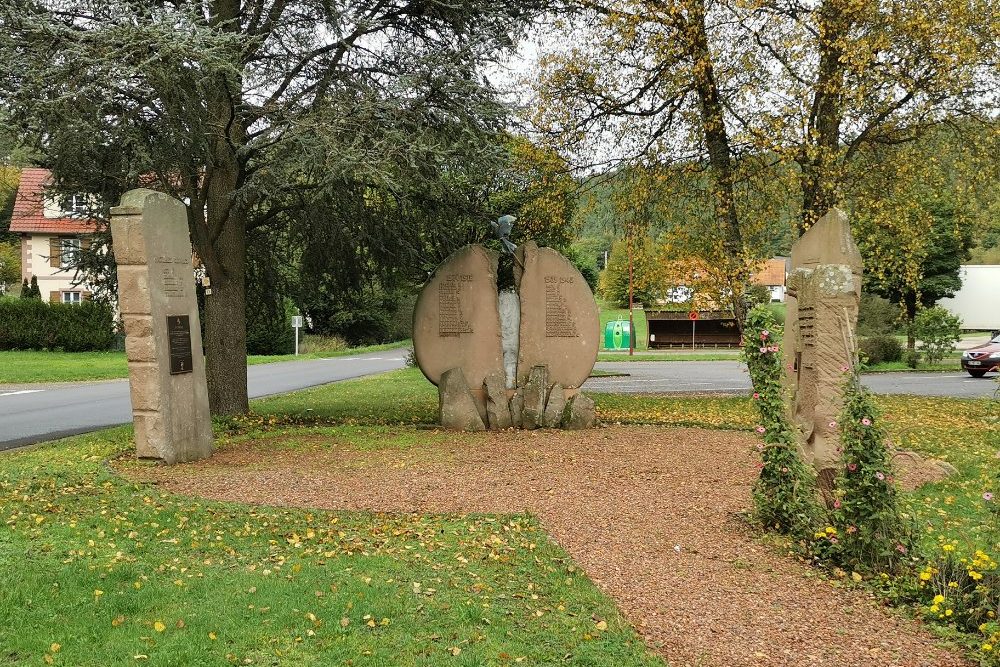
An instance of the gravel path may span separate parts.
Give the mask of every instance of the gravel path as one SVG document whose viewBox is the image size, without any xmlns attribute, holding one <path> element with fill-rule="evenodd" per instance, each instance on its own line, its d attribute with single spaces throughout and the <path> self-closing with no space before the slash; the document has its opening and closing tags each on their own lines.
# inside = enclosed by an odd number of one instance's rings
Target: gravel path
<svg viewBox="0 0 1000 667">
<path fill-rule="evenodd" d="M 818 577 L 816 571 L 761 544 L 736 515 L 747 508 L 754 471 L 750 435 L 710 430 L 615 427 L 582 432 L 527 432 L 438 437 L 432 445 L 364 452 L 319 436 L 296 436 L 295 441 L 315 444 L 286 451 L 246 443 L 224 449 L 209 461 L 173 467 L 130 469 L 128 474 L 158 482 L 174 492 L 253 503 L 398 512 L 534 512 L 552 536 L 617 604 L 635 626 L 672 667 L 783 667 L 828 666 L 957 667 L 971 664 L 941 648 L 920 624 L 884 608 L 860 590 L 848 591 Z"/>
</svg>

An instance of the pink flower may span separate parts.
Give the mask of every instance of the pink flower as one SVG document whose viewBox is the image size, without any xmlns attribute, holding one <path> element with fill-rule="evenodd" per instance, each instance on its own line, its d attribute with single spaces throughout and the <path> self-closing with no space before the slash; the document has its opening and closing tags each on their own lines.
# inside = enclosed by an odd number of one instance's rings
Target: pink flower
<svg viewBox="0 0 1000 667">
<path fill-rule="evenodd" d="M 837 544 L 838 540 L 835 536 L 830 536 L 829 539 L 830 542 L 835 544 L 836 542 Z"/>
<path fill-rule="evenodd" d="M 841 501 L 837 500 L 835 500 L 833 504 L 833 508 L 838 509 L 842 506 Z"/>
<path fill-rule="evenodd" d="M 994 497 L 992 492 L 984 492 L 982 496 L 984 500 L 988 502 L 993 500 Z"/>
<path fill-rule="evenodd" d="M 761 434 L 765 433 L 766 431 L 765 427 L 759 425 L 759 426 L 756 427 L 756 431 Z"/>
<path fill-rule="evenodd" d="M 770 351 L 768 347 L 760 347 L 759 350 L 760 353 L 764 354 Z"/>
<path fill-rule="evenodd" d="M 752 397 L 754 398 L 752 399 L 758 399 L 760 398 L 760 394 L 756 392 L 754 392 Z"/>
<path fill-rule="evenodd" d="M 778 352 L 780 349 L 777 345 L 767 348 L 772 352 Z"/>
<path fill-rule="evenodd" d="M 877 479 L 881 481 L 885 479 L 885 475 L 880 471 L 877 471 L 875 475 Z"/>
<path fill-rule="evenodd" d="M 851 525 L 847 527 L 846 531 L 850 534 L 851 534 L 857 531 L 856 527 L 852 525 Z"/>
<path fill-rule="evenodd" d="M 788 468 L 786 467 L 782 467 L 781 470 L 782 473 L 786 473 L 788 472 Z"/>
<path fill-rule="evenodd" d="M 843 372 L 847 372 L 849 369 L 849 367 L 845 365 L 842 365 L 841 367 L 841 371 Z"/>
<path fill-rule="evenodd" d="M 870 426 L 872 422 L 869 418 L 866 417 L 861 420 L 862 425 L 866 426 Z"/>
<path fill-rule="evenodd" d="M 853 472 L 857 470 L 857 464 L 855 463 L 851 463 L 847 466 L 849 471 Z"/>
<path fill-rule="evenodd" d="M 837 424 L 837 422 L 836 421 L 832 421 L 829 423 L 829 427 L 832 428 L 836 428 Z"/>
<path fill-rule="evenodd" d="M 760 332 L 760 336 L 761 340 L 766 340 L 769 336 L 769 331 L 767 330 L 763 330 Z"/>
<path fill-rule="evenodd" d="M 759 451 L 763 451 L 764 447 L 763 444 L 758 443 L 756 446 L 757 450 Z"/>
<path fill-rule="evenodd" d="M 897 544 L 896 548 L 900 553 L 904 553 L 904 555 L 907 551 L 907 548 L 903 545 L 901 544 Z"/>
</svg>

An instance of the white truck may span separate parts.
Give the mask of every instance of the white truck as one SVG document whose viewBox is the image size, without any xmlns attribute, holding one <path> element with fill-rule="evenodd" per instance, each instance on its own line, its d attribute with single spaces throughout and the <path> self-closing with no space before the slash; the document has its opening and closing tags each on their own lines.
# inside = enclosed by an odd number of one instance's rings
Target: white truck
<svg viewBox="0 0 1000 667">
<path fill-rule="evenodd" d="M 961 318 L 963 330 L 984 330 L 994 332 L 1000 331 L 1000 265 L 963 265 L 960 269 L 960 276 L 962 280 L 962 288 L 951 298 L 941 299 L 938 304 Z"/>
</svg>

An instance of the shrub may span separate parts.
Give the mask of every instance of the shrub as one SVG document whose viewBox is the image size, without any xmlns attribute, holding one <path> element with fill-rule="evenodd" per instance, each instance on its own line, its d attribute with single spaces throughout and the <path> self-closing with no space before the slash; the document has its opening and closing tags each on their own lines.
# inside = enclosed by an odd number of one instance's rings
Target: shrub
<svg viewBox="0 0 1000 667">
<path fill-rule="evenodd" d="M 906 366 L 913 369 L 917 368 L 920 358 L 920 353 L 914 350 L 907 349 L 903 353 L 901 359 Z"/>
<path fill-rule="evenodd" d="M 760 419 L 757 429 L 764 441 L 761 450 L 760 474 L 753 488 L 756 519 L 766 527 L 789 535 L 802 536 L 811 531 L 817 511 L 815 477 L 813 470 L 802 461 L 800 454 L 795 430 L 788 420 L 782 381 L 783 370 L 780 350 L 781 328 L 771 310 L 766 307 L 757 307 L 750 311 L 744 328 L 743 357 L 749 369 L 754 389 L 754 403 Z"/>
<path fill-rule="evenodd" d="M 837 480 L 828 528 L 815 534 L 815 550 L 820 557 L 847 569 L 884 572 L 893 571 L 910 559 L 915 540 L 913 522 L 903 517 L 889 456 L 886 434 L 881 424 L 881 415 L 875 406 L 870 393 L 862 386 L 856 370 L 848 375 L 845 388 L 845 403 L 838 425 L 842 450 L 841 467 Z"/>
<path fill-rule="evenodd" d="M 899 306 L 882 297 L 868 293 L 862 293 L 860 304 L 858 322 L 858 331 L 860 335 L 868 337 L 895 333 L 900 330 L 902 310 Z"/>
<path fill-rule="evenodd" d="M 26 350 L 101 351 L 111 349 L 115 342 L 113 316 L 109 306 L 94 302 L 86 302 L 79 304 L 51 304 L 35 299 L 0 299 L 0 322 L 5 323 L 0 329 L 0 350 Z"/>
<path fill-rule="evenodd" d="M 885 362 L 895 362 L 901 360 L 903 353 L 903 347 L 899 340 L 893 336 L 889 335 L 877 335 L 862 340 L 859 346 L 861 351 L 865 356 L 869 364 L 879 364 Z"/>
<path fill-rule="evenodd" d="M 913 337 L 920 342 L 919 348 L 930 363 L 937 363 L 948 353 L 954 350 L 954 344 L 960 339 L 961 319 L 939 306 L 921 310 L 915 317 L 912 326 Z"/>
</svg>

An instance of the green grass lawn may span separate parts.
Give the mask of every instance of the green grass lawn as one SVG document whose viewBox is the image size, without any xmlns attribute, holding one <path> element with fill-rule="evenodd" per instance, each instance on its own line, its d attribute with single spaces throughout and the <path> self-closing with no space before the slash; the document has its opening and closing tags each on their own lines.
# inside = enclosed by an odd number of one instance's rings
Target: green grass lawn
<svg viewBox="0 0 1000 667">
<path fill-rule="evenodd" d="M 127 664 L 444 665 L 568 664 L 602 666 L 660 666 L 608 599 L 593 586 L 529 516 L 483 516 L 387 515 L 245 506 L 180 497 L 114 475 L 104 462 L 130 448 L 131 429 L 124 426 L 0 456 L 0 579 L 8 583 L 0 602 L 0 646 L 5 664 L 123 665 Z M 980 548 L 995 555 L 1000 549 L 1000 532 L 981 494 L 996 488 L 989 401 L 935 398 L 879 397 L 894 437 L 907 447 L 945 458 L 959 468 L 956 476 L 906 496 L 928 551 L 955 541 L 962 556 Z M 436 419 L 436 390 L 413 368 L 254 401 L 254 414 L 216 423 L 219 440 L 301 431 L 345 435 L 363 447 L 405 447 L 427 438 L 422 426 Z M 602 421 L 751 430 L 757 422 L 749 399 L 595 395 Z"/>
<path fill-rule="evenodd" d="M 38 351 L 0 351 L 0 384 L 40 383 L 103 380 L 128 377 L 127 365 L 124 352 L 83 352 L 77 353 Z M 397 349 L 409 344 L 409 340 L 396 343 L 298 355 L 251 355 L 246 362 L 251 365 L 300 359 L 323 358 L 354 355 L 383 350 Z"/>
</svg>

